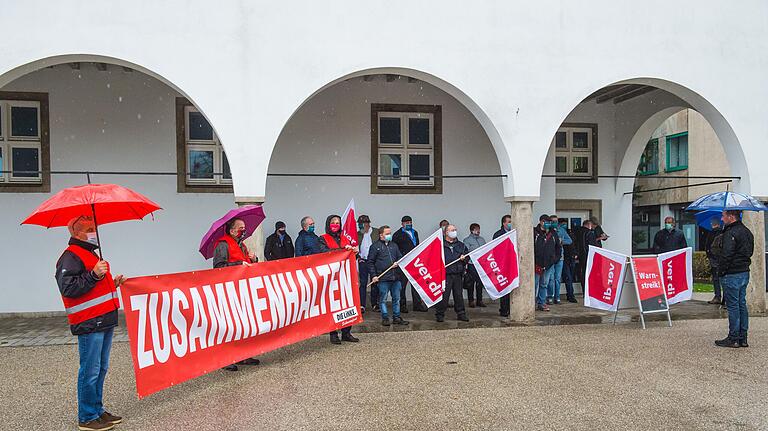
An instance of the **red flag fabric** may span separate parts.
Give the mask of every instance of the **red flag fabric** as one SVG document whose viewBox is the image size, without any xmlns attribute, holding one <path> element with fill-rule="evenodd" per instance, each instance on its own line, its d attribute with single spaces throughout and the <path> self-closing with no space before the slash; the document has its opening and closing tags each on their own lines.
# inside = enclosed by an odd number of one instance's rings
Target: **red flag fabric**
<svg viewBox="0 0 768 431">
<path fill-rule="evenodd" d="M 347 239 L 352 246 L 358 246 L 357 235 L 357 225 L 356 214 L 354 200 L 353 198 L 349 203 L 343 214 L 342 219 L 342 233 Z"/>
<path fill-rule="evenodd" d="M 584 298 L 584 305 L 588 307 L 611 311 L 617 311 L 619 304 L 619 300 L 625 277 L 627 256 L 622 254 L 590 245 L 587 260 L 585 293 Z"/>
<path fill-rule="evenodd" d="M 693 290 L 692 257 L 692 247 L 673 251 L 658 255 L 658 260 L 662 270 L 668 303 L 670 305 L 691 299 Z"/>
<path fill-rule="evenodd" d="M 140 398 L 238 361 L 341 328 L 362 322 L 355 255 L 353 251 L 334 251 L 328 253 L 266 262 L 248 266 L 243 265 L 201 271 L 131 278 L 120 287 L 124 307 L 138 394 Z"/>
<path fill-rule="evenodd" d="M 517 237 L 516 230 L 513 230 L 472 251 L 469 255 L 488 294 L 493 299 L 497 299 L 509 293 L 519 285 L 519 271 L 517 249 Z"/>
<path fill-rule="evenodd" d="M 641 313 L 668 311 L 668 305 L 663 283 L 663 279 L 659 263 L 658 256 L 633 256 L 631 259 L 635 286 Z"/>
<path fill-rule="evenodd" d="M 427 307 L 431 307 L 441 300 L 445 289 L 446 272 L 443 245 L 443 230 L 439 229 L 398 261 L 398 265 L 407 277 L 410 283 L 414 286 Z"/>
</svg>

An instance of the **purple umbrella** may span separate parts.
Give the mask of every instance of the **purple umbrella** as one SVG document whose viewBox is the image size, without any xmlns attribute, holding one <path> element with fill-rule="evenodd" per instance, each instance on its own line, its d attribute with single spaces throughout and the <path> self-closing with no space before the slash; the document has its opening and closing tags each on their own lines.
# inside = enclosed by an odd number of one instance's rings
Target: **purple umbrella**
<svg viewBox="0 0 768 431">
<path fill-rule="evenodd" d="M 226 215 L 214 222 L 202 239 L 199 249 L 200 253 L 207 259 L 213 258 L 214 251 L 219 239 L 226 234 L 225 229 L 226 223 L 234 218 L 242 219 L 246 225 L 246 237 L 250 236 L 266 217 L 265 216 L 262 206 L 258 205 L 247 205 L 229 211 Z"/>
</svg>

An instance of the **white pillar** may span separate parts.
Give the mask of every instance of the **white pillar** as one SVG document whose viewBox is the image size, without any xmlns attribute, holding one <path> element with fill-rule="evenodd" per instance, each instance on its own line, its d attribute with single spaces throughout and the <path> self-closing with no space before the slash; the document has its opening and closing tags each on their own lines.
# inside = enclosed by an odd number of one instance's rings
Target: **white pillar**
<svg viewBox="0 0 768 431">
<path fill-rule="evenodd" d="M 762 314 L 766 312 L 766 285 L 765 278 L 766 274 L 765 261 L 765 225 L 763 212 L 743 211 L 743 222 L 747 228 L 751 231 L 754 237 L 754 248 L 750 270 L 750 280 L 747 289 L 746 299 L 750 314 Z"/>
<path fill-rule="evenodd" d="M 263 222 L 256 229 L 251 236 L 245 239 L 244 242 L 247 248 L 252 251 L 255 251 L 260 263 L 265 261 L 264 252 L 264 243 L 265 239 L 264 237 Z M 263 197 L 249 197 L 245 198 L 237 197 L 235 199 L 237 206 L 254 205 L 263 205 L 265 200 Z"/>
</svg>

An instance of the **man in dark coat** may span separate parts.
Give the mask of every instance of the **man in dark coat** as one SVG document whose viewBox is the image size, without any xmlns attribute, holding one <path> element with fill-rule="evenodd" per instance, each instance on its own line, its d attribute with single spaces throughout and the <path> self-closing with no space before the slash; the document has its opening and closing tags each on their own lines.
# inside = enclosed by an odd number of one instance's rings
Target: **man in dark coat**
<svg viewBox="0 0 768 431">
<path fill-rule="evenodd" d="M 269 261 L 286 258 L 294 257 L 295 249 L 291 237 L 286 232 L 286 226 L 284 222 L 278 221 L 275 225 L 275 232 L 266 238 L 265 244 L 264 255 L 266 260 Z"/>
<path fill-rule="evenodd" d="M 387 293 L 392 297 L 392 323 L 396 325 L 406 325 L 410 323 L 402 319 L 400 309 L 400 282 L 395 271 L 390 269 L 392 265 L 402 257 L 398 247 L 392 241 L 392 235 L 390 226 L 383 225 L 378 230 L 380 238 L 370 246 L 367 255 L 367 264 L 369 273 L 372 277 L 372 289 L 378 289 L 379 293 L 377 297 L 382 318 L 382 325 L 389 326 L 390 322 L 386 304 Z"/>
<path fill-rule="evenodd" d="M 413 225 L 412 218 L 406 214 L 401 220 L 402 227 L 393 234 L 393 241 L 398 247 L 403 256 L 419 245 L 419 236 L 417 231 L 413 229 Z M 398 277 L 401 283 L 401 289 L 400 306 L 402 314 L 408 312 L 407 306 L 406 289 L 408 281 L 404 273 L 398 267 Z M 417 311 L 426 312 L 427 308 L 415 288 L 411 287 L 411 293 L 414 310 Z"/>
<path fill-rule="evenodd" d="M 747 339 L 748 331 L 748 310 L 746 300 L 746 291 L 749 280 L 751 260 L 754 249 L 754 238 L 752 232 L 741 222 L 741 211 L 723 211 L 722 220 L 725 225 L 722 235 L 722 251 L 719 257 L 717 266 L 721 284 L 726 300 L 726 304 L 728 312 L 729 328 L 728 336 L 724 339 L 715 341 L 716 345 L 722 347 L 749 347 Z"/>
<path fill-rule="evenodd" d="M 465 259 L 469 253 L 465 244 L 457 239 L 457 230 L 454 225 L 449 224 L 445 227 L 444 234 L 444 251 L 445 263 L 450 265 L 446 267 L 446 273 L 445 290 L 441 301 L 437 304 L 435 317 L 437 322 L 443 322 L 446 309 L 447 309 L 451 295 L 453 295 L 454 307 L 458 320 L 468 322 L 469 320 L 466 314 L 463 297 L 463 279 L 466 269 Z"/>
<path fill-rule="evenodd" d="M 312 217 L 306 216 L 300 220 L 301 230 L 298 234 L 295 243 L 295 255 L 296 257 L 316 254 L 320 252 L 319 243 L 319 239 L 315 232 L 315 223 Z"/>
<path fill-rule="evenodd" d="M 667 252 L 685 248 L 688 246 L 683 232 L 675 227 L 675 222 L 674 218 L 669 216 L 665 218 L 665 227 L 658 232 L 657 233 L 654 238 L 653 249 L 654 254 L 661 254 Z"/>
<path fill-rule="evenodd" d="M 493 239 L 496 239 L 512 230 L 511 215 L 507 214 L 502 217 L 501 222 L 501 228 L 493 234 Z M 510 312 L 510 294 L 506 294 L 500 298 L 500 306 L 499 313 L 501 317 L 509 318 Z"/>
</svg>

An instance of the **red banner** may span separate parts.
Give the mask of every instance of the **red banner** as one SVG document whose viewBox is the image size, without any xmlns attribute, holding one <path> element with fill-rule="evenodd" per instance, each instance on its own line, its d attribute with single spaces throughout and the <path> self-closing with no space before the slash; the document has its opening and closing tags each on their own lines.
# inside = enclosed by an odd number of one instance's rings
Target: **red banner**
<svg viewBox="0 0 768 431">
<path fill-rule="evenodd" d="M 427 307 L 431 307 L 441 300 L 445 289 L 446 276 L 443 243 L 443 232 L 441 228 L 398 261 L 398 265 L 424 301 Z"/>
<path fill-rule="evenodd" d="M 585 294 L 584 305 L 588 307 L 611 311 L 617 311 L 619 304 L 620 293 L 623 286 L 627 256 L 590 245 L 587 261 Z"/>
<path fill-rule="evenodd" d="M 247 358 L 338 329 L 362 322 L 355 255 L 352 251 L 335 251 L 317 255 L 265 262 L 249 266 L 237 266 L 192 272 L 130 278 L 121 288 L 139 398 Z"/>
<path fill-rule="evenodd" d="M 357 246 L 357 227 L 356 214 L 354 200 L 353 198 L 349 203 L 342 216 L 342 233 L 347 239 L 352 246 Z"/>
<path fill-rule="evenodd" d="M 692 257 L 692 248 L 687 248 L 673 251 L 658 255 L 658 261 L 662 268 L 667 297 L 669 305 L 684 301 L 691 299 L 693 290 Z"/>
<path fill-rule="evenodd" d="M 667 300 L 663 284 L 663 280 L 657 256 L 633 256 L 631 259 L 635 285 L 640 305 L 641 312 L 667 311 L 668 307 Z"/>
<path fill-rule="evenodd" d="M 508 294 L 515 288 L 519 286 L 519 271 L 517 249 L 517 239 L 516 230 L 513 230 L 472 251 L 469 255 L 488 294 L 494 300 Z"/>
</svg>

